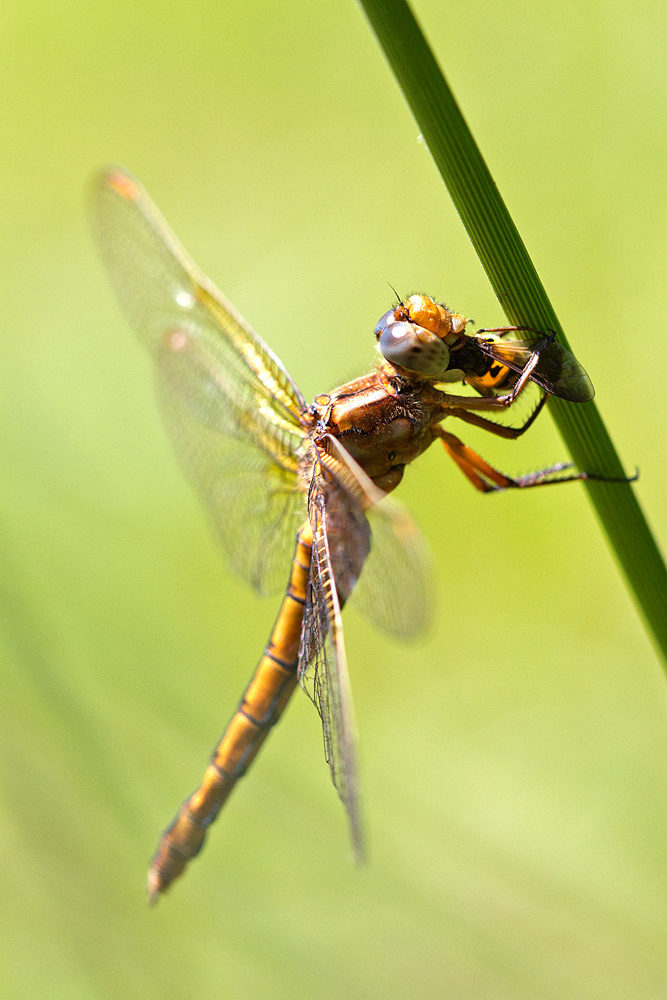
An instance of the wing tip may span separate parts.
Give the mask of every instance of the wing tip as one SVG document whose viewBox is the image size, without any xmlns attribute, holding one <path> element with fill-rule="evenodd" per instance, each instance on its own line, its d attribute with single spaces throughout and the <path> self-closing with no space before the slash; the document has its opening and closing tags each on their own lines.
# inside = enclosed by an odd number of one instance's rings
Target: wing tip
<svg viewBox="0 0 667 1000">
<path fill-rule="evenodd" d="M 368 860 L 366 848 L 362 835 L 358 830 L 352 840 L 352 846 L 351 858 L 355 867 L 364 867 L 368 864 Z"/>
<path fill-rule="evenodd" d="M 103 168 L 98 177 L 97 183 L 99 187 L 109 189 L 122 198 L 127 201 L 134 202 L 138 200 L 142 191 L 138 181 L 127 171 L 121 166 L 114 164 L 110 164 Z"/>
<path fill-rule="evenodd" d="M 567 401 L 581 403 L 592 401 L 596 395 L 594 387 L 589 377 L 587 375 L 584 384 L 575 391 L 567 393 L 563 392 L 559 394 L 552 393 Z"/>
<path fill-rule="evenodd" d="M 155 907 L 159 900 L 162 889 L 161 881 L 159 875 L 153 867 L 149 871 L 147 878 L 147 889 L 148 905 L 151 907 Z"/>
</svg>

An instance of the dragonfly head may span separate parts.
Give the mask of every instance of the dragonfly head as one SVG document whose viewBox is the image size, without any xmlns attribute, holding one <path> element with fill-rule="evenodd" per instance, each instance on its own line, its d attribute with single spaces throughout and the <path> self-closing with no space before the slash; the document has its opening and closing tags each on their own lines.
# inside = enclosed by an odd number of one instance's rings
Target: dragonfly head
<svg viewBox="0 0 667 1000">
<path fill-rule="evenodd" d="M 457 342 L 465 330 L 466 320 L 464 316 L 450 312 L 443 304 L 438 304 L 429 296 L 413 295 L 408 300 L 385 313 L 375 326 L 375 335 L 379 343 L 379 349 L 384 358 L 392 364 L 428 378 L 436 378 L 445 372 L 449 364 L 450 350 Z"/>
</svg>

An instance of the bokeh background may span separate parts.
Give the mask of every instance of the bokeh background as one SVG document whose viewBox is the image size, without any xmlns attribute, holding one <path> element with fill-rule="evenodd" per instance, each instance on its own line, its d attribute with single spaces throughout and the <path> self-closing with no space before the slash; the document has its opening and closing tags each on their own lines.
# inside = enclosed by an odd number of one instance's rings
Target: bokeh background
<svg viewBox="0 0 667 1000">
<path fill-rule="evenodd" d="M 2 11 L 2 429 L 3 799 L 4 997 L 120 1000 L 182 998 L 471 998 L 475 1000 L 663 998 L 667 989 L 667 685 L 581 487 L 479 497 L 435 447 L 410 470 L 400 491 L 432 545 L 439 576 L 439 614 L 425 642 L 402 649 L 377 636 L 350 610 L 346 617 L 348 650 L 361 733 L 370 863 L 359 871 L 350 864 L 344 817 L 324 766 L 318 716 L 300 693 L 224 812 L 201 858 L 154 912 L 145 908 L 144 875 L 158 833 L 193 786 L 264 645 L 278 602 L 260 602 L 227 572 L 197 503 L 176 466 L 156 410 L 149 363 L 118 310 L 88 233 L 87 190 L 93 174 L 108 161 L 121 162 L 141 178 L 190 252 L 276 351 L 309 398 L 368 369 L 373 359 L 372 326 L 398 291 L 430 290 L 483 325 L 503 323 L 502 314 L 364 19 L 353 3 L 119 0 L 113 4 L 5 1 Z M 642 469 L 638 491 L 660 538 L 667 532 L 663 334 L 667 315 L 667 7 L 659 2 L 553 3 L 418 0 L 417 10 L 577 352 L 595 382 L 599 406 L 628 466 Z M 509 444 L 465 427 L 465 438 L 511 475 L 560 460 L 565 452 L 546 414 L 524 440 Z"/>
</svg>

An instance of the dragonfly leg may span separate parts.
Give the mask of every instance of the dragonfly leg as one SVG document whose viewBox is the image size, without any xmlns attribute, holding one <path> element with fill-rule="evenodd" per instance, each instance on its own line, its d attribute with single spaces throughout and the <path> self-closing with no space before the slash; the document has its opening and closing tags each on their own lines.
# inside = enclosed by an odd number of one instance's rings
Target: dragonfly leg
<svg viewBox="0 0 667 1000">
<path fill-rule="evenodd" d="M 507 476 L 496 469 L 454 435 L 437 427 L 436 433 L 443 443 L 444 448 L 475 488 L 482 492 L 489 492 L 517 488 L 523 489 L 558 483 L 582 480 L 616 483 L 632 482 L 638 478 L 638 472 L 632 477 L 610 477 L 582 472 L 568 472 L 572 467 L 572 463 L 559 463 L 538 471 L 514 478 Z"/>
<path fill-rule="evenodd" d="M 513 483 L 511 479 L 500 472 L 490 465 L 475 452 L 454 435 L 437 427 L 437 435 L 441 440 L 446 451 L 475 488 L 482 492 L 487 492 L 510 487 Z"/>
<path fill-rule="evenodd" d="M 183 871 L 189 860 L 198 854 L 203 845 L 207 829 L 214 820 L 238 780 L 246 771 L 275 723 L 279 720 L 297 683 L 297 664 L 312 546 L 312 530 L 307 520 L 299 530 L 289 583 L 268 644 L 238 707 L 213 753 L 201 785 L 183 804 L 173 821 L 163 834 L 152 862 L 148 877 L 149 902 L 153 904 Z"/>
<path fill-rule="evenodd" d="M 542 397 L 529 417 L 520 427 L 504 426 L 475 413 L 459 408 L 448 409 L 447 415 L 456 417 L 468 423 L 481 428 L 505 439 L 516 439 L 526 432 L 532 425 L 544 406 L 549 394 L 545 393 Z"/>
<path fill-rule="evenodd" d="M 575 463 L 558 463 L 550 467 L 519 477 L 512 481 L 512 485 L 522 488 L 581 480 L 617 484 L 634 482 L 640 477 L 637 469 L 632 476 L 609 476 L 582 471 L 570 473 L 566 475 L 558 475 L 562 472 L 572 468 Z"/>
</svg>

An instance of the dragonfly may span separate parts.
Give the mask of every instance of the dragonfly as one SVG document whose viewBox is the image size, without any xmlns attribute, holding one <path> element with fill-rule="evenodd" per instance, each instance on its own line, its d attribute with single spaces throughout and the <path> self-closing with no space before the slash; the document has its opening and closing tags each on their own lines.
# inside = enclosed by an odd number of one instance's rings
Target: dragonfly
<svg viewBox="0 0 667 1000">
<path fill-rule="evenodd" d="M 93 205 L 94 228 L 109 274 L 125 313 L 154 359 L 161 407 L 178 456 L 205 505 L 230 566 L 261 595 L 289 579 L 270 638 L 247 687 L 211 757 L 200 786 L 185 800 L 161 838 L 148 875 L 148 898 L 153 904 L 201 850 L 210 825 L 255 757 L 299 683 L 309 692 L 321 716 L 325 753 L 333 783 L 346 810 L 354 856 L 363 856 L 356 727 L 340 612 L 350 597 L 373 624 L 391 636 L 408 639 L 428 625 L 433 589 L 426 546 L 410 515 L 389 495 L 400 484 L 406 466 L 438 440 L 475 488 L 485 492 L 596 477 L 562 463 L 515 479 L 503 474 L 442 426 L 451 416 L 505 438 L 518 438 L 531 425 L 549 394 L 584 403 L 595 394 L 589 378 L 575 357 L 548 333 L 513 326 L 467 333 L 470 320 L 427 295 L 414 295 L 388 309 L 374 328 L 378 357 L 373 370 L 307 403 L 282 363 L 189 257 L 140 183 L 121 167 L 108 167 L 95 182 Z M 498 421 L 530 384 L 538 387 L 541 399 L 520 427 Z M 451 391 L 458 383 L 471 385 L 475 395 Z"/>
</svg>

